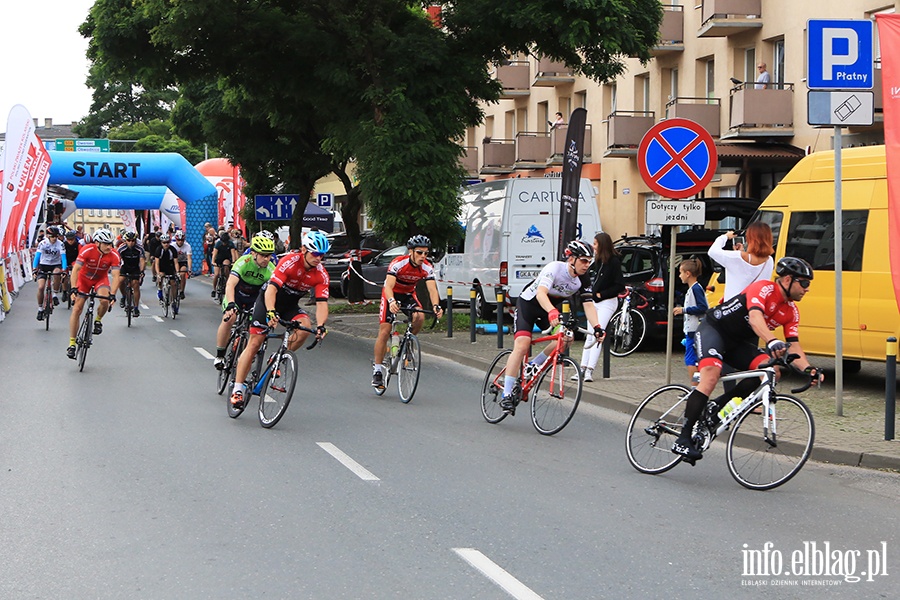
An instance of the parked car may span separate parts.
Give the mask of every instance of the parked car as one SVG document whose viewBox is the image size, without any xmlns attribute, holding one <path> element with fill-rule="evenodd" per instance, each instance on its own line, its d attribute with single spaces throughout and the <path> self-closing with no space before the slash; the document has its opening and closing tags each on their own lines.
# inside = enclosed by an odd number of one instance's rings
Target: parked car
<svg viewBox="0 0 900 600">
<path fill-rule="evenodd" d="M 342 295 L 341 276 L 349 268 L 351 244 L 349 237 L 346 233 L 328 235 L 332 247 L 323 259 L 323 264 L 330 277 L 330 291 L 332 295 Z M 392 245 L 370 232 L 363 232 L 360 244 L 360 260 L 365 263 L 376 254 L 390 247 Z"/>
<path fill-rule="evenodd" d="M 408 248 L 404 245 L 390 248 L 376 255 L 367 262 L 362 262 L 362 275 L 364 280 L 363 296 L 367 299 L 375 299 L 380 298 L 388 267 L 392 260 L 408 253 Z M 346 297 L 348 292 L 349 284 L 349 270 L 345 266 L 345 270 L 339 278 L 341 293 Z"/>
</svg>

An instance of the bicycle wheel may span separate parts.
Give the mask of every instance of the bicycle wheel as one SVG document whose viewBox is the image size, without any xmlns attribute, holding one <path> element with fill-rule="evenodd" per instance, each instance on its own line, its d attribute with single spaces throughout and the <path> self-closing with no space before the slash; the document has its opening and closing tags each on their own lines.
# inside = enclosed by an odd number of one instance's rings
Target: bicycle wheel
<svg viewBox="0 0 900 600">
<path fill-rule="evenodd" d="M 179 285 L 175 285 L 171 287 L 172 291 L 172 298 L 171 302 L 172 306 L 172 318 L 175 319 L 179 311 L 180 305 L 180 289 Z"/>
<path fill-rule="evenodd" d="M 289 350 L 279 351 L 272 356 L 278 358 L 267 371 L 260 394 L 258 415 L 261 426 L 265 428 L 270 428 L 277 424 L 284 414 L 290 403 L 297 379 L 297 363 L 295 355 Z"/>
<path fill-rule="evenodd" d="M 125 308 L 127 319 L 127 327 L 131 327 L 132 319 L 133 306 L 132 291 L 130 285 L 130 280 L 126 280 L 125 303 Z"/>
<path fill-rule="evenodd" d="M 784 484 L 799 472 L 809 457 L 812 449 L 815 433 L 813 416 L 805 404 L 794 396 L 776 395 L 772 404 L 775 413 L 765 418 L 752 412 L 757 407 L 762 406 L 762 400 L 757 401 L 741 414 L 733 426 L 727 444 L 726 456 L 729 470 L 736 481 L 745 487 L 755 490 L 769 490 Z M 762 429 L 763 421 L 769 429 L 764 437 Z M 743 425 L 745 430 L 738 433 Z"/>
<path fill-rule="evenodd" d="M 421 358 L 421 351 L 419 342 L 415 335 L 410 335 L 404 341 L 399 353 L 398 370 L 398 385 L 400 398 L 403 403 L 409 403 L 411 400 L 416 390 L 420 372 Z"/>
<path fill-rule="evenodd" d="M 91 342 L 92 329 L 91 320 L 91 315 L 89 312 L 85 314 L 76 339 L 77 347 L 76 355 L 79 371 L 83 371 L 87 352 Z"/>
<path fill-rule="evenodd" d="M 580 368 L 571 358 L 559 356 L 555 365 L 550 365 L 541 375 L 532 393 L 531 414 L 533 425 L 538 432 L 544 435 L 553 435 L 559 432 L 570 422 L 576 411 L 581 398 L 583 383 L 583 378 Z M 577 374 L 577 381 L 573 382 L 569 379 Z"/>
<path fill-rule="evenodd" d="M 44 306 L 45 331 L 49 331 L 50 318 L 53 311 L 52 294 L 50 290 L 50 285 L 48 284 L 45 290 L 44 303 Z"/>
<path fill-rule="evenodd" d="M 483 417 L 488 423 L 495 424 L 503 420 L 508 415 L 499 407 L 503 396 L 505 371 L 506 366 L 511 350 L 504 350 L 497 355 L 487 371 L 483 384 L 481 396 L 481 406 Z"/>
<path fill-rule="evenodd" d="M 661 387 L 653 392 L 638 406 L 630 420 L 626 434 L 626 450 L 629 461 L 634 468 L 643 473 L 658 474 L 668 471 L 681 461 L 682 457 L 671 452 L 672 445 L 680 434 L 684 423 L 685 400 L 690 390 L 683 385 L 672 384 Z"/>
<path fill-rule="evenodd" d="M 640 311 L 631 308 L 627 313 L 621 311 L 614 314 L 607 329 L 612 335 L 610 350 L 613 355 L 619 357 L 626 356 L 632 353 L 641 345 L 646 335 L 646 319 Z"/>
<path fill-rule="evenodd" d="M 163 299 L 162 303 L 164 311 L 164 318 L 168 317 L 169 313 L 171 298 L 171 291 L 170 293 L 171 286 L 168 281 L 163 284 Z"/>
</svg>

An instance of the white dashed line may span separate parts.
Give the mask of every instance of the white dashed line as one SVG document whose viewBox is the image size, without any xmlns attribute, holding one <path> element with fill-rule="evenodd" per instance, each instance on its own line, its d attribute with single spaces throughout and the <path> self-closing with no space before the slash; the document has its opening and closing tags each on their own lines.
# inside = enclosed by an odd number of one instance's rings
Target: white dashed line
<svg viewBox="0 0 900 600">
<path fill-rule="evenodd" d="M 152 317 L 155 321 L 160 323 L 164 322 L 163 318 L 157 315 L 153 315 Z"/>
<path fill-rule="evenodd" d="M 209 360 L 213 360 L 216 358 L 203 348 L 201 347 L 194 347 L 194 348 L 200 355 Z"/>
<path fill-rule="evenodd" d="M 170 330 L 171 333 L 177 337 L 181 338 L 185 338 L 186 336 L 182 333 L 180 331 L 176 330 L 172 329 L 174 330 Z"/>
<path fill-rule="evenodd" d="M 355 474 L 362 479 L 366 481 L 380 481 L 380 479 L 351 458 L 332 443 L 324 442 L 317 442 L 318 445 Z"/>
<path fill-rule="evenodd" d="M 519 600 L 542 600 L 542 598 L 478 550 L 470 548 L 453 548 L 454 552 L 513 597 Z"/>
</svg>

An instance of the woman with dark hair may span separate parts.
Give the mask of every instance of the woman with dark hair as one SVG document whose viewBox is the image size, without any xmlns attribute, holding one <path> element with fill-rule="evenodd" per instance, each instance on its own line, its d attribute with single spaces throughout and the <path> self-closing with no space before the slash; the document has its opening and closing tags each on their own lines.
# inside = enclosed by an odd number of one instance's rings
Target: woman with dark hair
<svg viewBox="0 0 900 600">
<path fill-rule="evenodd" d="M 709 256 L 725 269 L 725 290 L 722 302 L 726 301 L 741 293 L 749 285 L 755 282 L 771 278 L 774 267 L 774 261 L 772 257 L 774 253 L 772 231 L 768 224 L 756 220 L 745 229 L 745 240 L 735 235 L 735 231 L 729 231 L 714 240 L 708 252 Z M 725 250 L 724 248 L 728 240 L 732 240 L 734 250 Z"/>
<path fill-rule="evenodd" d="M 592 287 L 592 295 L 597 314 L 599 325 L 605 330 L 611 317 L 618 307 L 618 295 L 626 291 L 618 252 L 614 247 L 612 239 L 608 233 L 600 232 L 594 236 L 593 244 L 595 259 L 593 266 L 594 276 Z M 581 365 L 584 381 L 593 382 L 592 373 L 599 359 L 601 352 L 602 340 L 598 341 L 594 336 L 589 335 L 586 340 L 581 359 Z"/>
</svg>

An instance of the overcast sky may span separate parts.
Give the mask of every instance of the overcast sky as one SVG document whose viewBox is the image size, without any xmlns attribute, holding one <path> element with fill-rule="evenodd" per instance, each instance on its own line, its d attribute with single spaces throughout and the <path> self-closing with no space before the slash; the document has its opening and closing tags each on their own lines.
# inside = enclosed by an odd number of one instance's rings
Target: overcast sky
<svg viewBox="0 0 900 600">
<path fill-rule="evenodd" d="M 0 55 L 4 71 L 0 88 L 0 131 L 5 130 L 7 117 L 11 108 L 21 103 L 42 126 L 46 118 L 52 118 L 54 123 L 69 123 L 82 119 L 90 109 L 91 91 L 85 85 L 89 64 L 85 55 L 87 40 L 79 35 L 77 28 L 85 19 L 95 0 L 0 0 L 0 22 L 2 29 L 0 36 Z"/>
</svg>

